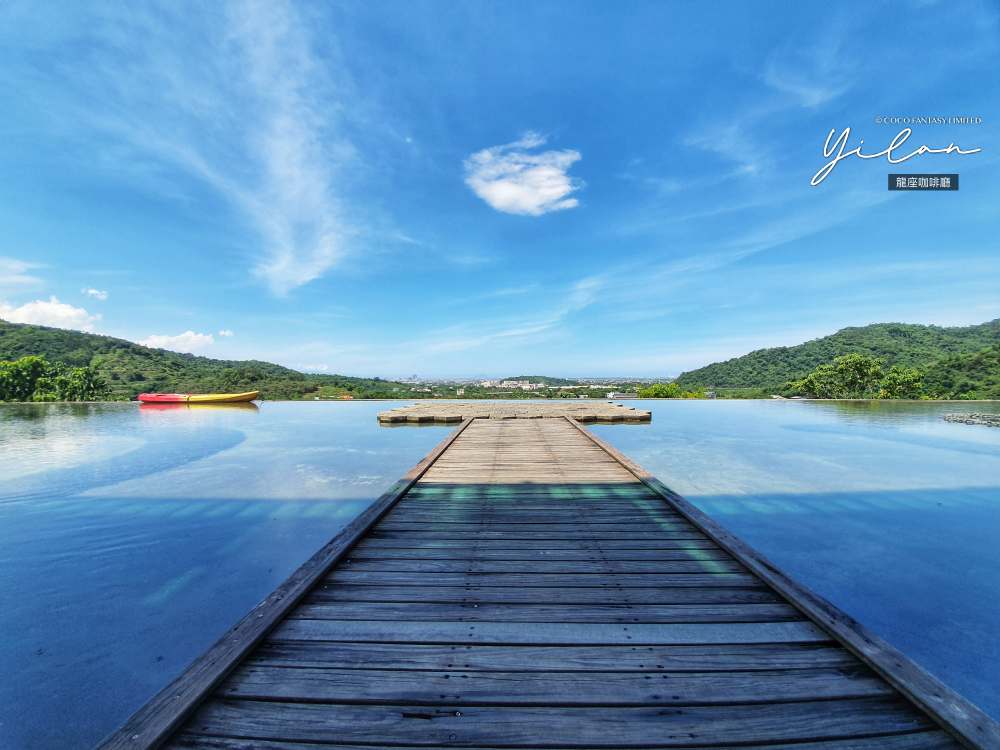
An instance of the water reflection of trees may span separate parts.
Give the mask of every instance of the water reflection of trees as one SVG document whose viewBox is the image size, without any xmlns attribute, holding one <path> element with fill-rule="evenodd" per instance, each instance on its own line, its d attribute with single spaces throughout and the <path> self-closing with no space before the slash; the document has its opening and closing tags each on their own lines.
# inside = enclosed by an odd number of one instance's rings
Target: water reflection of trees
<svg viewBox="0 0 1000 750">
<path fill-rule="evenodd" d="M 40 421 L 56 417 L 67 417 L 79 419 L 84 419 L 92 415 L 96 409 L 106 408 L 106 404 L 90 402 L 45 402 L 41 403 L 26 403 L 0 404 L 0 422 L 9 420 L 22 421 Z"/>
<path fill-rule="evenodd" d="M 925 401 L 879 400 L 866 399 L 862 400 L 825 400 L 809 401 L 810 406 L 835 414 L 839 418 L 847 422 L 877 424 L 882 425 L 891 424 L 912 423 L 914 416 L 924 416 L 928 419 L 938 420 L 944 414 L 954 410 L 955 404 Z"/>
</svg>

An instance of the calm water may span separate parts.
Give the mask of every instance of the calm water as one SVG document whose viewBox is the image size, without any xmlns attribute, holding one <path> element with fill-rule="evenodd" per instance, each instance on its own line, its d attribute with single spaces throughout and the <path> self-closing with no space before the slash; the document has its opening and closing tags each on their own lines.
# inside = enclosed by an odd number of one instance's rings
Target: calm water
<svg viewBox="0 0 1000 750">
<path fill-rule="evenodd" d="M 261 408 L 140 409 L 136 404 L 0 406 L 0 695 L 0 748 L 90 748 L 182 669 L 446 435 L 450 427 L 380 429 L 374 418 L 385 403 L 267 403 Z M 944 423 L 939 415 L 961 407 L 937 404 L 841 404 L 669 401 L 637 404 L 654 412 L 652 425 L 595 426 L 598 433 L 788 570 L 987 710 L 1000 717 L 1000 628 L 1000 430 Z"/>
</svg>

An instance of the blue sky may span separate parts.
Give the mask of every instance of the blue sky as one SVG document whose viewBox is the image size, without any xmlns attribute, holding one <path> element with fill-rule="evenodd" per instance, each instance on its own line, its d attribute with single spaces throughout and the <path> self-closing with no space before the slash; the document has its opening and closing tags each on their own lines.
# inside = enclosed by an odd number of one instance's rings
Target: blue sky
<svg viewBox="0 0 1000 750">
<path fill-rule="evenodd" d="M 668 375 L 767 346 L 796 344 L 850 326 L 884 321 L 964 326 L 1000 317 L 1000 143 L 1000 11 L 993 1 L 934 3 L 310 3 L 54 3 L 2 0 L 0 10 L 0 313 L 4 319 L 84 329 L 217 358 L 259 358 L 302 369 L 373 376 Z M 977 124 L 915 124 L 902 152 L 955 145 L 978 154 L 923 154 L 903 163 L 845 158 L 821 184 L 812 187 L 829 130 L 851 127 L 850 148 L 881 152 L 906 125 L 877 123 L 877 117 L 975 117 Z M 889 172 L 961 174 L 959 192 L 888 192 Z"/>
</svg>

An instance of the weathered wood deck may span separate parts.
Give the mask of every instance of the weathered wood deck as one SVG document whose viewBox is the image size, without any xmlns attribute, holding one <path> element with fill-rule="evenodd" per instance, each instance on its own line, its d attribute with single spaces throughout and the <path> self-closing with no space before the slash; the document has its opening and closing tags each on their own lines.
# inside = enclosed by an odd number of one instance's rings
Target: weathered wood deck
<svg viewBox="0 0 1000 750">
<path fill-rule="evenodd" d="M 103 748 L 166 748 L 301 750 L 323 746 L 372 747 L 589 748 L 743 747 L 800 749 L 1000 747 L 1000 727 L 969 703 L 773 565 L 571 419 L 466 420 L 448 439 L 103 744 Z"/>
</svg>

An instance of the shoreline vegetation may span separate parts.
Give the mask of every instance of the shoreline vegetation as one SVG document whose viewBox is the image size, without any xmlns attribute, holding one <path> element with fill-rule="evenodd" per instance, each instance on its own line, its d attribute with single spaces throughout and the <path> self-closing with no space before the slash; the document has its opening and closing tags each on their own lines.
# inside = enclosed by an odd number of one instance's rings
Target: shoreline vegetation
<svg viewBox="0 0 1000 750">
<path fill-rule="evenodd" d="M 1000 399 L 1000 319 L 974 326 L 949 328 L 903 324 L 875 324 L 841 331 L 797 346 L 766 349 L 683 373 L 678 378 L 614 379 L 570 379 L 526 374 L 499 381 L 472 379 L 389 379 L 306 373 L 262 361 L 220 360 L 151 348 L 112 337 L 0 320 L 0 402 L 80 401 L 130 401 L 142 392 L 193 393 L 260 391 L 262 400 L 378 400 L 622 398 L 687 399 L 765 399 L 780 398 L 848 400 L 901 399 L 984 401 Z"/>
</svg>

